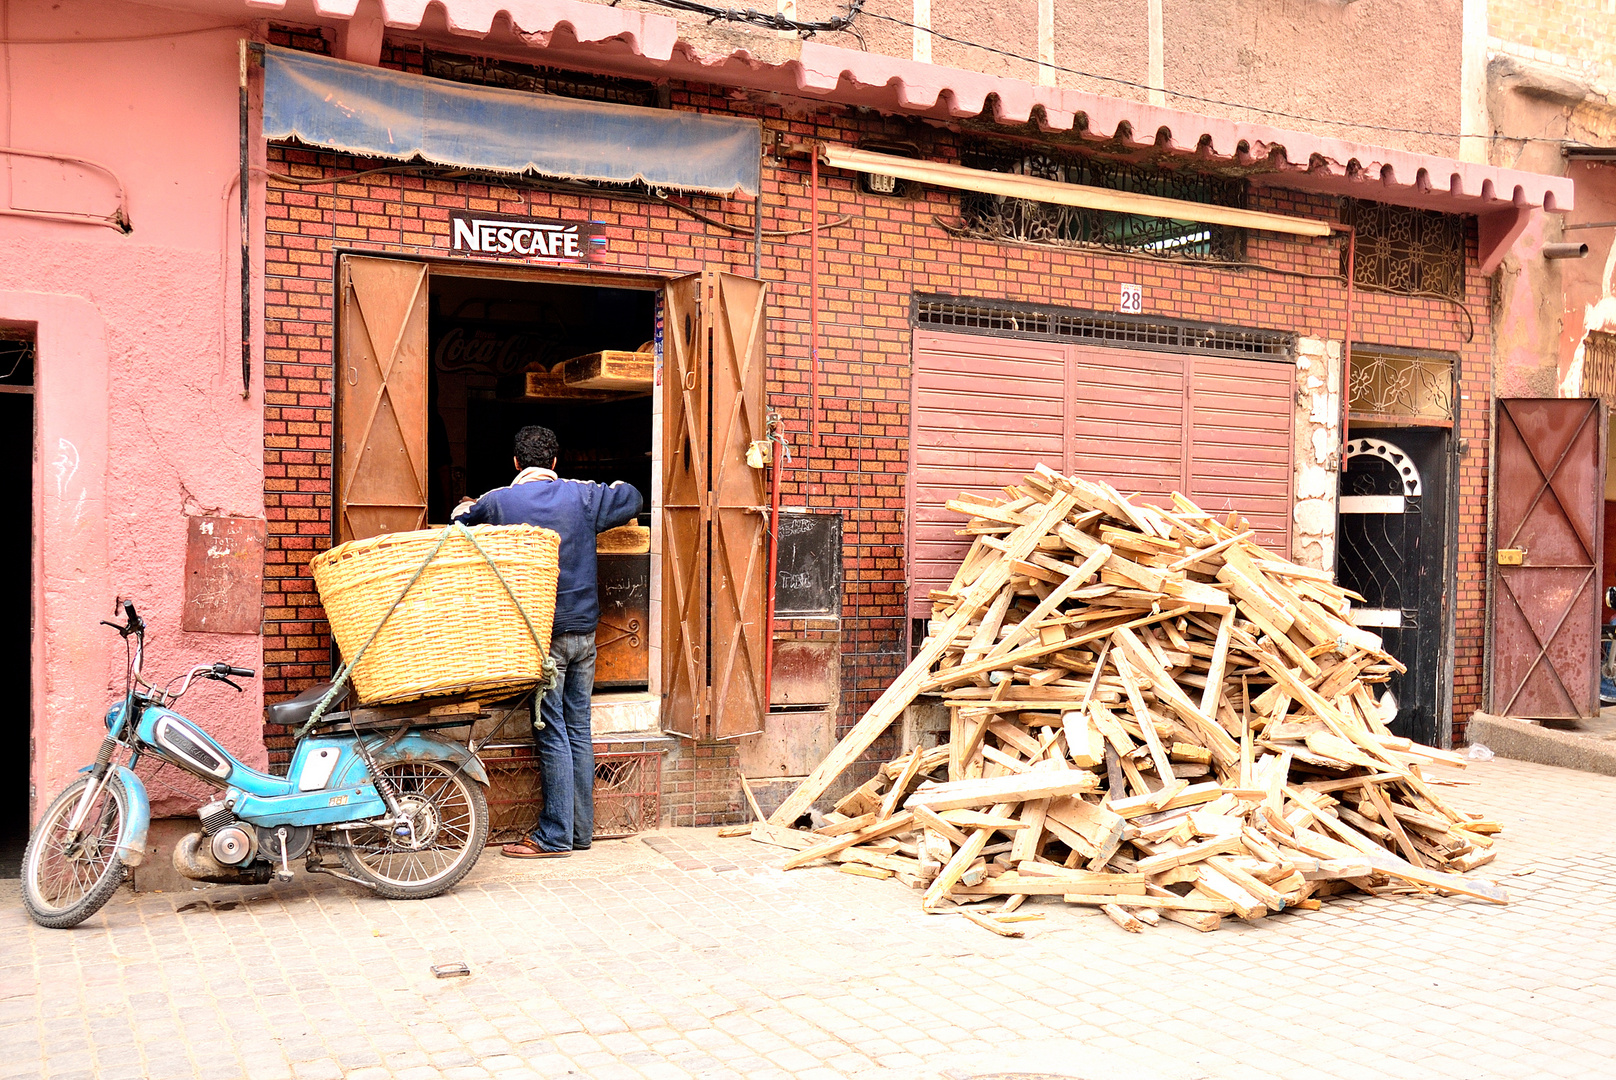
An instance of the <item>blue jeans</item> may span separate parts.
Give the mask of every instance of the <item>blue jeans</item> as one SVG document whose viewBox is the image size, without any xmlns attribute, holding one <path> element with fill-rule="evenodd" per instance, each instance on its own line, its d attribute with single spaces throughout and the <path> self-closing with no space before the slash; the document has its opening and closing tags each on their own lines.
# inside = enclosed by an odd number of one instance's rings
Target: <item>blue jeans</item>
<svg viewBox="0 0 1616 1080">
<path fill-rule="evenodd" d="M 596 635 L 592 632 L 554 635 L 549 653 L 557 668 L 558 683 L 538 704 L 544 727 L 534 731 L 542 784 L 542 805 L 538 824 L 530 839 L 541 849 L 552 851 L 581 850 L 591 846 L 594 813 L 593 802 L 594 762 L 591 716 L 591 702 L 596 660 Z"/>
</svg>

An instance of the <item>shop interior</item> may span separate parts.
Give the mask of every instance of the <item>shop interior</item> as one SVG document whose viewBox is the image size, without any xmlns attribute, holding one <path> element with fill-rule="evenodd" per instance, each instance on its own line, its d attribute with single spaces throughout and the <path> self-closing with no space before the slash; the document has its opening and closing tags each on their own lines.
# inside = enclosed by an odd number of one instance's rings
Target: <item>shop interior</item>
<svg viewBox="0 0 1616 1080">
<path fill-rule="evenodd" d="M 650 519 L 651 515 L 654 291 L 535 280 L 434 275 L 430 279 L 428 330 L 430 355 L 429 514 L 433 522 L 445 522 L 458 501 L 510 483 L 515 474 L 511 442 L 520 427 L 536 424 L 553 429 L 560 443 L 559 477 L 608 483 L 621 479 L 638 487 L 646 506 L 636 523 L 602 535 L 599 541 L 602 618 L 598 634 L 597 689 L 644 690 L 649 678 Z"/>
</svg>

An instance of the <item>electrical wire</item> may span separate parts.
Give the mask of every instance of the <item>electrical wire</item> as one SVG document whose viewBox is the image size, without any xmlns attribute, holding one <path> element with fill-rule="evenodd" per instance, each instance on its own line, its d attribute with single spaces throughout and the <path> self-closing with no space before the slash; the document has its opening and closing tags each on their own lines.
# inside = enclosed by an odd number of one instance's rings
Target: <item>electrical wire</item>
<svg viewBox="0 0 1616 1080">
<path fill-rule="evenodd" d="M 1100 245 L 1063 245 L 994 237 L 992 242 L 1043 249 L 1062 248 L 1090 250 L 1110 256 L 1169 263 L 1188 268 L 1255 271 L 1294 278 L 1332 282 L 1344 287 L 1347 279 L 1343 273 L 1320 273 L 1290 269 L 1259 262 L 1203 259 L 1143 250 L 1114 249 Z M 1465 320 L 1465 344 L 1473 343 L 1475 335 L 1474 320 L 1463 301 L 1435 291 L 1405 290 L 1359 281 L 1354 284 L 1357 290 L 1388 295 L 1440 300 L 1452 305 Z M 949 235 L 962 239 L 987 239 L 959 221 L 950 221 L 934 215 L 932 222 Z"/>
<path fill-rule="evenodd" d="M 1462 133 L 1340 120 L 1245 104 L 1224 99 L 1182 92 L 1120 77 L 1103 75 L 1050 63 L 1010 51 L 952 36 L 897 17 L 873 12 L 863 12 L 868 17 L 897 24 L 915 30 L 920 30 L 942 40 L 1038 65 L 1052 70 L 1137 89 L 1158 92 L 1175 98 L 1232 108 L 1293 120 L 1388 133 L 1421 135 L 1446 138 L 1483 138 L 1493 141 L 1520 142 L 1524 141 L 1584 145 L 1576 140 L 1544 137 L 1515 137 L 1499 135 L 1467 135 Z M 665 0 L 646 0 L 652 3 L 661 3 Z"/>
<path fill-rule="evenodd" d="M 27 46 L 87 44 L 109 44 L 147 41 L 198 35 L 226 30 L 248 33 L 253 32 L 250 26 L 235 24 L 156 32 L 140 35 L 95 37 L 41 38 L 8 38 L 0 40 L 0 44 Z"/>
<path fill-rule="evenodd" d="M 643 0 L 652 5 L 704 15 L 711 21 L 726 21 L 809 34 L 826 31 L 855 32 L 851 25 L 857 16 L 888 22 L 925 33 L 937 39 L 1037 65 L 1042 68 L 1136 89 L 1159 92 L 1180 99 L 1242 110 L 1292 120 L 1379 132 L 1450 138 L 1479 138 L 1503 142 L 1541 142 L 1568 145 L 1587 145 L 1577 140 L 1530 136 L 1476 135 L 1333 119 L 1240 103 L 1220 98 L 1177 91 L 1122 77 L 1104 75 L 1051 63 L 1005 49 L 954 36 L 895 16 L 863 10 L 863 0 L 854 0 L 846 16 L 820 23 L 806 23 L 767 13 L 714 6 L 691 0 Z"/>
<path fill-rule="evenodd" d="M 697 220 L 713 226 L 725 229 L 737 234 L 754 235 L 754 226 L 739 226 L 730 224 L 689 207 L 659 194 L 653 193 L 653 198 Z M 762 230 L 765 237 L 785 238 L 807 234 L 813 230 L 813 225 L 789 230 Z M 844 215 L 819 225 L 821 231 L 842 226 L 852 221 L 853 215 Z"/>
<path fill-rule="evenodd" d="M 712 22 L 722 21 L 739 23 L 769 29 L 807 34 L 848 31 L 855 17 L 862 13 L 864 0 L 851 0 L 846 14 L 820 21 L 802 21 L 788 18 L 781 14 L 747 9 L 724 8 L 699 2 L 699 0 L 648 0 L 655 5 L 705 16 Z"/>
</svg>

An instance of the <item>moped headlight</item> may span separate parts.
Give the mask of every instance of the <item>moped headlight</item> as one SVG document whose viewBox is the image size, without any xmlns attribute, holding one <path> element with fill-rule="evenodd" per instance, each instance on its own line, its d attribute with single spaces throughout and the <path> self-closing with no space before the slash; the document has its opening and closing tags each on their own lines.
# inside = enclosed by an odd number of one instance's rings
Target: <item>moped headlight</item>
<svg viewBox="0 0 1616 1080">
<path fill-rule="evenodd" d="M 112 705 L 108 710 L 104 718 L 107 729 L 110 731 L 122 717 L 124 706 L 124 702 L 119 702 Z"/>
</svg>

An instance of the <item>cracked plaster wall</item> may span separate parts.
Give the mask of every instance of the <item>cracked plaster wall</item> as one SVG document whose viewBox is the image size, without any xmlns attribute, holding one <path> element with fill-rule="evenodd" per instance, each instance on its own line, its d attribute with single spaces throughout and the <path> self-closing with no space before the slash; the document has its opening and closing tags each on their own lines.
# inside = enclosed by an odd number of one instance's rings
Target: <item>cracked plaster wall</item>
<svg viewBox="0 0 1616 1080">
<path fill-rule="evenodd" d="M 1341 402 L 1340 391 L 1341 343 L 1305 337 L 1296 342 L 1297 402 L 1292 537 L 1293 559 L 1302 564 L 1319 569 L 1332 570 L 1335 562 Z"/>
<path fill-rule="evenodd" d="M 76 769 L 94 758 L 105 704 L 123 690 L 123 649 L 116 636 L 97 622 L 112 617 L 117 597 L 131 598 L 149 621 L 146 673 L 160 684 L 194 664 L 222 659 L 259 670 L 263 663 L 259 636 L 181 632 L 188 516 L 206 512 L 262 517 L 262 392 L 256 376 L 251 398 L 241 397 L 238 269 L 231 263 L 237 202 L 228 184 L 237 169 L 236 34 L 232 31 L 94 47 L 13 47 L 1 85 L 13 88 L 0 105 L 10 132 L 4 143 L 91 159 L 109 166 L 124 186 L 134 231 L 10 216 L 0 217 L 0 320 L 38 328 L 36 544 L 33 805 L 36 815 Z M 44 3 L 12 2 L 9 33 L 22 39 L 79 35 L 88 24 L 109 38 L 213 24 L 210 19 L 115 3 L 82 4 L 65 13 Z M 111 207 L 113 188 L 99 175 L 61 164 L 22 167 L 8 161 L 11 205 L 102 213 Z M 181 706 L 250 765 L 265 766 L 260 691 L 251 682 L 245 695 L 204 683 Z M 169 769 L 149 790 L 158 815 L 184 812 L 206 789 Z M 79 489 L 100 490 L 100 498 L 77 498 Z"/>
</svg>

